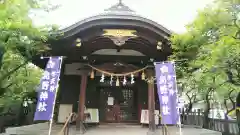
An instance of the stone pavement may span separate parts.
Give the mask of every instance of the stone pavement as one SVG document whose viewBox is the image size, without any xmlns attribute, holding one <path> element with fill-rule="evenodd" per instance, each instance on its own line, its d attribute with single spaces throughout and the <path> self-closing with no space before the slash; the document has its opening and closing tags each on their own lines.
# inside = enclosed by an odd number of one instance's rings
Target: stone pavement
<svg viewBox="0 0 240 135">
<path fill-rule="evenodd" d="M 143 128 L 139 126 L 137 127 L 125 127 L 127 128 L 121 127 L 114 127 L 116 128 L 110 127 L 103 127 L 97 128 L 93 130 L 88 131 L 85 135 L 114 135 L 147 135 L 148 131 L 148 129 L 147 128 Z M 222 134 L 214 131 L 210 131 L 203 129 L 196 129 L 187 127 L 182 129 L 182 133 L 181 135 L 216 135 L 220 135 Z M 180 135 L 179 133 L 179 129 L 176 127 L 169 127 L 169 134 L 167 135 Z M 153 135 L 162 135 L 161 129 L 158 129 L 156 133 Z"/>
<path fill-rule="evenodd" d="M 140 126 L 122 125 L 101 125 L 98 127 L 89 129 L 84 135 L 132 135 L 147 135 L 148 131 L 148 129 Z M 47 135 L 48 133 L 48 125 L 47 123 L 43 123 L 41 124 L 37 124 L 23 127 L 9 128 L 6 131 L 7 135 L 13 134 L 18 135 Z M 199 129 L 191 127 L 185 127 L 181 129 L 183 130 L 181 135 L 221 135 L 221 133 L 220 132 L 212 131 L 204 129 Z M 62 125 L 53 125 L 52 135 L 62 135 L 64 134 L 59 134 L 60 129 L 61 131 Z M 169 134 L 167 135 L 180 135 L 179 132 L 179 128 L 175 127 L 168 127 L 169 129 Z M 70 130 L 70 134 L 68 135 L 81 135 L 76 131 L 75 126 L 72 126 Z M 162 135 L 161 129 L 158 129 L 154 135 Z"/>
</svg>

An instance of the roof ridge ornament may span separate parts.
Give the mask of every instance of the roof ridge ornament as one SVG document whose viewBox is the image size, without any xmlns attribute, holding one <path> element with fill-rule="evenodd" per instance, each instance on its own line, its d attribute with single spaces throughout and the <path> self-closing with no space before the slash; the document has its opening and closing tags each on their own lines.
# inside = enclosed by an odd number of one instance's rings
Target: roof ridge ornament
<svg viewBox="0 0 240 135">
<path fill-rule="evenodd" d="M 120 1 L 116 4 L 107 9 L 105 9 L 105 11 L 116 12 L 136 12 L 134 11 L 127 6 L 121 1 L 123 0 L 118 0 Z"/>
<path fill-rule="evenodd" d="M 119 4 L 123 4 L 122 1 L 123 0 L 119 0 Z"/>
</svg>

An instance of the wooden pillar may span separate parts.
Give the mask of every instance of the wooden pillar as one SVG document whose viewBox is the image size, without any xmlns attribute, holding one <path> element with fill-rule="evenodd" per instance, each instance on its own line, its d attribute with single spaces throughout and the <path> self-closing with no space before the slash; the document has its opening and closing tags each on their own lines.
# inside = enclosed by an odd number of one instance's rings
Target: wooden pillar
<svg viewBox="0 0 240 135">
<path fill-rule="evenodd" d="M 80 122 L 84 121 L 84 116 L 85 102 L 86 94 L 87 78 L 87 74 L 85 74 L 81 76 L 80 91 L 79 97 L 78 110 L 78 118 L 76 124 L 77 128 L 81 129 L 80 128 Z"/>
<path fill-rule="evenodd" d="M 154 84 L 154 74 L 153 70 L 149 70 L 148 73 L 149 80 L 148 83 L 148 104 L 149 120 L 149 131 L 155 132 L 154 131 L 156 130 L 155 119 L 155 99 Z"/>
</svg>

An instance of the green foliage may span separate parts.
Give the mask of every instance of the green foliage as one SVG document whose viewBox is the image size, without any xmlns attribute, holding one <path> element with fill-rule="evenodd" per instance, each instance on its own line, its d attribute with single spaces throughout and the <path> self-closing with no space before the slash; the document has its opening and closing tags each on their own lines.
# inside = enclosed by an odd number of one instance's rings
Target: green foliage
<svg viewBox="0 0 240 135">
<path fill-rule="evenodd" d="M 42 70 L 30 63 L 28 63 L 23 66 L 7 77 L 7 79 L 1 81 L 0 98 L 0 106 L 3 105 L 7 106 L 11 104 L 11 102 L 21 101 L 23 97 L 24 97 L 29 93 L 34 92 L 39 83 L 40 79 L 42 75 Z M 15 55 L 10 51 L 5 53 L 5 55 L 3 63 L 4 63 L 1 70 L 2 72 L 6 72 L 10 71 L 14 69 L 25 62 L 23 57 L 19 55 Z"/>
<path fill-rule="evenodd" d="M 190 85 L 195 87 L 199 93 L 206 96 L 201 96 L 203 100 L 208 100 L 212 98 L 207 98 L 212 94 L 217 95 L 219 100 L 226 99 L 232 97 L 232 93 L 236 93 L 240 92 L 239 85 L 240 87 L 240 13 L 240 0 L 217 0 L 213 4 L 208 6 L 203 10 L 199 12 L 197 17 L 191 24 L 187 25 L 187 32 L 183 34 L 176 34 L 171 37 L 173 51 L 174 55 L 170 58 L 177 61 L 181 61 L 177 65 L 177 72 L 178 78 L 183 78 L 186 85 Z"/>
<path fill-rule="evenodd" d="M 12 102 L 21 101 L 23 97 L 30 93 L 34 91 L 39 83 L 40 78 L 42 74 L 40 69 L 30 63 L 33 57 L 46 51 L 50 49 L 46 46 L 46 42 L 49 37 L 48 33 L 50 28 L 42 27 L 38 27 L 34 26 L 32 20 L 29 16 L 29 12 L 37 8 L 38 9 L 46 8 L 46 4 L 47 0 L 3 0 L 0 4 L 0 106 L 6 106 Z"/>
</svg>

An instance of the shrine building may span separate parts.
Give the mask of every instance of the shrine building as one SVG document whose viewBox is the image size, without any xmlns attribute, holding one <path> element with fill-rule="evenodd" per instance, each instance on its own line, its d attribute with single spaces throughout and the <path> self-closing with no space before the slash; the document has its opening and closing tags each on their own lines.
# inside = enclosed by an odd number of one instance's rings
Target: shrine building
<svg viewBox="0 0 240 135">
<path fill-rule="evenodd" d="M 154 62 L 166 61 L 171 54 L 171 45 L 169 39 L 171 32 L 158 23 L 138 15 L 121 1 L 98 15 L 87 18 L 67 28 L 60 30 L 55 34 L 59 35 L 57 39 L 53 40 L 49 40 L 51 50 L 43 55 L 46 56 L 64 56 L 62 65 L 59 85 L 59 89 L 56 103 L 57 119 L 57 123 L 63 123 L 70 112 L 75 112 L 79 115 L 79 120 L 83 120 L 90 123 L 113 123 L 118 122 L 123 123 L 140 123 L 152 125 L 159 122 L 154 116 L 154 112 L 159 112 L 159 104 L 156 85 L 148 80 L 155 76 L 154 66 Z M 116 121 L 116 119 L 113 114 L 113 105 L 117 103 L 120 108 L 120 119 Z M 40 57 L 32 62 L 37 65 L 44 68 L 48 59 L 40 59 Z M 87 119 L 83 117 L 86 111 L 90 114 Z"/>
</svg>

